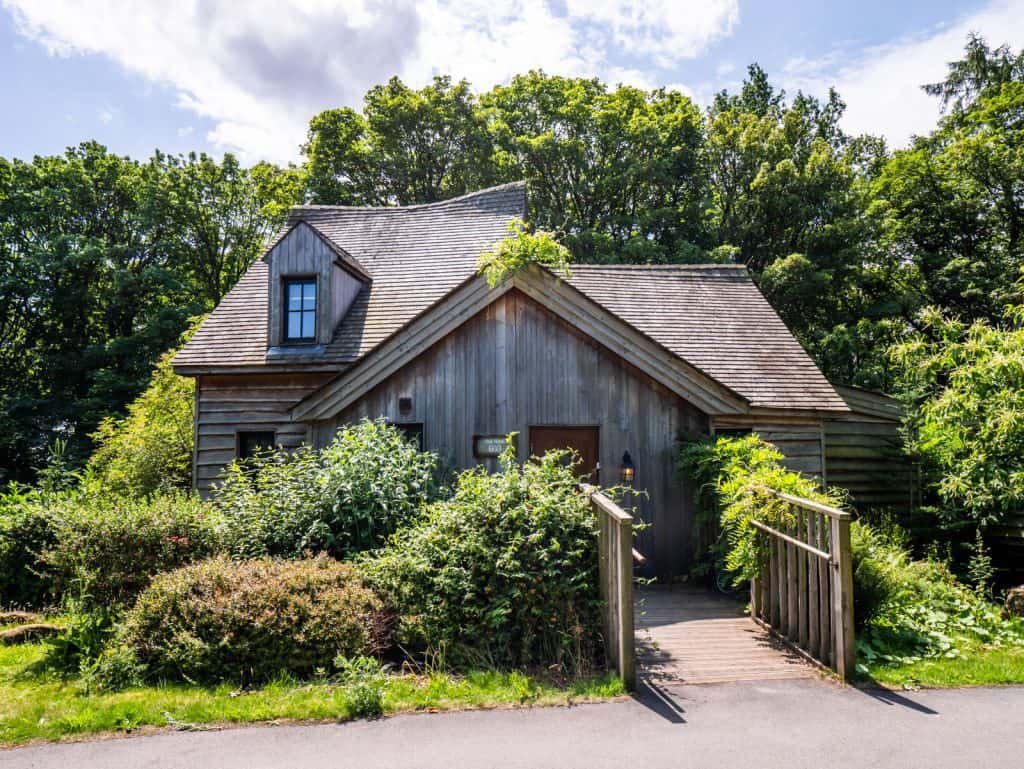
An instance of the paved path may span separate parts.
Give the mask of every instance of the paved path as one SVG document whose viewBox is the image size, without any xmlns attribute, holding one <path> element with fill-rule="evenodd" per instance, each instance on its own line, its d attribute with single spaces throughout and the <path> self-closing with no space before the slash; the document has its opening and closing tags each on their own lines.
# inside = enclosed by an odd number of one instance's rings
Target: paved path
<svg viewBox="0 0 1024 769">
<path fill-rule="evenodd" d="M 749 680 L 770 680 L 817 677 L 817 670 L 743 614 L 742 605 L 720 594 L 694 587 L 676 585 L 638 590 L 636 603 L 637 653 L 641 674 L 663 685 L 716 683 Z"/>
<path fill-rule="evenodd" d="M 677 688 L 667 699 L 649 691 L 641 699 L 566 708 L 417 715 L 343 725 L 261 727 L 199 733 L 178 733 L 94 742 L 24 748 L 0 753 L 0 767 L 54 769 L 326 769 L 457 769 L 461 768 L 498 769 L 603 769 L 772 768 L 845 769 L 856 767 L 915 769 L 1018 769 L 1024 765 L 1024 688 L 921 692 L 904 694 L 868 693 L 819 681 L 796 680 Z"/>
</svg>

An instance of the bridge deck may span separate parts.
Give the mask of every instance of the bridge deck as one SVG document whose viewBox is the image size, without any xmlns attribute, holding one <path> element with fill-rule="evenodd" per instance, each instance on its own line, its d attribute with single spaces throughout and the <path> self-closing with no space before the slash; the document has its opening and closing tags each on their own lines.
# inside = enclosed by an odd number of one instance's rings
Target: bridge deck
<svg viewBox="0 0 1024 769">
<path fill-rule="evenodd" d="M 748 680 L 769 680 L 816 677 L 818 673 L 815 668 L 744 615 L 742 605 L 725 596 L 697 587 L 675 585 L 660 587 L 646 587 L 636 591 L 635 617 L 638 676 L 663 685 L 715 683 Z"/>
</svg>

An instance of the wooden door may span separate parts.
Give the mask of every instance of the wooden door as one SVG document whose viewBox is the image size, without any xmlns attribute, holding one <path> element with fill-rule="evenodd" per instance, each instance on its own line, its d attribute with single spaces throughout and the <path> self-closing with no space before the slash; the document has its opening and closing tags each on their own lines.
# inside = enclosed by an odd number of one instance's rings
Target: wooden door
<svg viewBox="0 0 1024 769">
<path fill-rule="evenodd" d="M 529 428 L 530 450 L 531 456 L 540 456 L 552 449 L 573 449 L 579 456 L 582 462 L 575 468 L 579 478 L 595 484 L 599 483 L 599 427 L 553 426 L 532 426 Z"/>
</svg>

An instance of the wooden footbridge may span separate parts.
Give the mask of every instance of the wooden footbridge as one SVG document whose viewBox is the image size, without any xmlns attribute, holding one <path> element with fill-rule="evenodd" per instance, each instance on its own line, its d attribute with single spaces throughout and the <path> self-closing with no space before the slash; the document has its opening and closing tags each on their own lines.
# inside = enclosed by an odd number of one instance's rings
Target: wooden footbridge
<svg viewBox="0 0 1024 769">
<path fill-rule="evenodd" d="M 607 660 L 632 688 L 638 677 L 661 686 L 812 677 L 829 667 L 845 680 L 854 670 L 854 642 L 849 513 L 808 500 L 763 490 L 789 507 L 788 524 L 777 528 L 755 520 L 766 554 L 760 577 L 752 581 L 749 615 L 740 601 L 688 585 L 647 587 L 634 591 L 633 563 L 638 554 L 632 549 L 633 519 L 594 487 L 586 487 L 599 522 L 600 584 L 605 603 L 604 634 Z"/>
</svg>

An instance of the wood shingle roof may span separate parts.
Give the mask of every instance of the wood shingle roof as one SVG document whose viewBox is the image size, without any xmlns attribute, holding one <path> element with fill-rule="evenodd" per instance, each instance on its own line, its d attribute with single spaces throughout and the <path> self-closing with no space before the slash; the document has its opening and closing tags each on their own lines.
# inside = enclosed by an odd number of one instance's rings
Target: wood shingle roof
<svg viewBox="0 0 1024 769">
<path fill-rule="evenodd" d="M 753 408 L 848 411 L 842 400 L 758 290 L 744 267 L 723 265 L 679 266 L 575 265 L 566 282 L 659 345 L 745 398 Z M 478 255 L 505 236 L 509 221 L 526 216 L 526 187 L 517 182 L 439 203 L 403 207 L 365 208 L 303 205 L 292 210 L 285 230 L 304 220 L 349 255 L 371 276 L 322 354 L 302 364 L 339 371 L 349 367 L 475 275 Z M 299 362 L 267 362 L 268 268 L 263 259 L 257 260 L 174 359 L 175 367 L 185 374 L 205 370 L 286 370 Z"/>
</svg>

